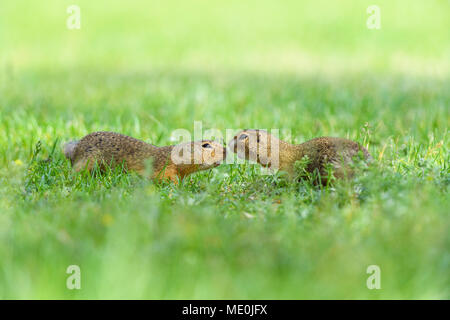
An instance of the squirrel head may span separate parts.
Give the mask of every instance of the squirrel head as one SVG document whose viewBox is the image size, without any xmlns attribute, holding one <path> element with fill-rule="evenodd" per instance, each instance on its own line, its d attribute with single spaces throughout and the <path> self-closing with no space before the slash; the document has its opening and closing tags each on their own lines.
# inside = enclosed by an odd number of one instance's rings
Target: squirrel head
<svg viewBox="0 0 450 320">
<path fill-rule="evenodd" d="M 226 157 L 226 148 L 221 143 L 210 140 L 203 140 L 199 141 L 187 142 L 174 146 L 171 153 L 171 159 L 174 164 L 185 167 L 190 168 L 194 171 L 200 170 L 204 170 L 219 166 Z"/>
<path fill-rule="evenodd" d="M 266 131 L 257 129 L 245 129 L 245 130 L 238 132 L 231 140 L 228 145 L 231 150 L 238 155 L 239 158 L 253 161 L 258 163 L 265 167 L 270 167 L 275 166 L 276 168 L 279 161 L 280 142 L 281 144 L 283 142 Z"/>
</svg>

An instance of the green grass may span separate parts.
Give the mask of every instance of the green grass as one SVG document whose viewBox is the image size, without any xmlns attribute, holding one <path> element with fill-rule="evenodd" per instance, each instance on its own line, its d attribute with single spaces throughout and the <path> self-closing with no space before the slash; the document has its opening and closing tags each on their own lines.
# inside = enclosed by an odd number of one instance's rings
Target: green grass
<svg viewBox="0 0 450 320">
<path fill-rule="evenodd" d="M 448 133 L 450 93 L 447 1 L 407 2 L 378 1 L 382 11 L 382 29 L 376 31 L 365 28 L 365 1 L 319 2 L 231 2 L 216 4 L 211 1 L 149 3 L 127 0 L 127 4 L 79 1 L 82 12 L 82 30 L 70 31 L 65 28 L 67 2 L 14 1 L 3 5 L 0 11 L 1 66 L 0 73 L 0 298 L 103 298 L 200 299 L 242 298 L 278 299 L 341 298 L 345 299 L 450 298 L 449 184 L 450 138 Z M 290 183 L 278 175 L 263 175 L 257 165 L 247 163 L 226 165 L 192 175 L 178 186 L 168 183 L 158 184 L 118 170 L 99 175 L 74 174 L 62 153 L 62 143 L 97 130 L 117 131 L 159 145 L 172 144 L 171 133 L 180 127 L 194 132 L 194 121 L 202 121 L 204 130 L 211 129 L 279 128 L 283 136 L 295 144 L 320 135 L 348 137 L 366 145 L 376 161 L 373 166 L 352 181 L 344 181 L 323 189 L 305 182 Z M 70 265 L 80 265 L 82 290 L 67 290 L 65 270 Z M 369 290 L 366 286 L 368 265 L 381 267 L 381 290 Z"/>
</svg>

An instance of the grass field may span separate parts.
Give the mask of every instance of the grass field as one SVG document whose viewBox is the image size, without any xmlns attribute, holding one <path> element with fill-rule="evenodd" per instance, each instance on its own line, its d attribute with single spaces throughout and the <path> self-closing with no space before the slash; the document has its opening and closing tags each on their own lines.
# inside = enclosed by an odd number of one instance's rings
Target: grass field
<svg viewBox="0 0 450 320">
<path fill-rule="evenodd" d="M 450 55 L 448 1 L 198 1 L 39 1 L 2 1 L 0 13 L 0 298 L 19 299 L 140 298 L 157 299 L 354 299 L 450 299 L 449 143 Z M 354 180 L 340 182 L 329 188 L 313 187 L 308 182 L 292 183 L 277 175 L 264 175 L 255 164 L 229 164 L 190 176 L 179 187 L 169 183 L 155 184 L 138 176 L 117 171 L 99 176 L 75 175 L 62 155 L 62 143 L 96 130 L 118 131 L 157 145 L 173 144 L 171 133 L 180 127 L 194 132 L 194 121 L 202 121 L 203 129 L 276 128 L 289 133 L 289 141 L 299 143 L 320 135 L 352 138 L 368 147 L 376 163 Z M 81 30 L 68 30 L 66 7 L 75 2 L 81 8 Z M 381 8 L 381 30 L 368 30 L 366 8 L 374 3 Z M 68 290 L 66 284 L 68 265 L 79 265 L 81 272 L 81 290 Z M 369 290 L 366 285 L 369 265 L 381 267 L 381 289 Z"/>
</svg>

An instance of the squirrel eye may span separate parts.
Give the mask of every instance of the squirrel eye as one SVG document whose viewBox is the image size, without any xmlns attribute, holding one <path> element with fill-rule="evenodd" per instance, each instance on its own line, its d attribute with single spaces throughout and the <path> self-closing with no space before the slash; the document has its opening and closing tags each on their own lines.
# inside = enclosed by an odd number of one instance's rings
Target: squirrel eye
<svg viewBox="0 0 450 320">
<path fill-rule="evenodd" d="M 201 145 L 203 146 L 201 147 L 206 148 L 212 148 L 212 147 L 209 143 L 205 143 Z"/>
<path fill-rule="evenodd" d="M 239 140 L 245 140 L 248 136 L 245 134 L 243 134 L 239 136 Z"/>
</svg>

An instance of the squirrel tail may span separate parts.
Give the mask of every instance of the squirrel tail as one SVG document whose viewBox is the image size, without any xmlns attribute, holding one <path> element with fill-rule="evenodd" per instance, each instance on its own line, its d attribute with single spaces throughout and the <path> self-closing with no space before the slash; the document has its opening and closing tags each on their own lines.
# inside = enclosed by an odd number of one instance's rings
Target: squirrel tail
<svg viewBox="0 0 450 320">
<path fill-rule="evenodd" d="M 74 152 L 75 148 L 79 141 L 69 141 L 71 142 L 67 142 L 64 146 L 64 154 L 66 158 L 72 161 L 73 161 Z"/>
</svg>

